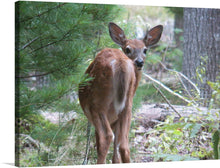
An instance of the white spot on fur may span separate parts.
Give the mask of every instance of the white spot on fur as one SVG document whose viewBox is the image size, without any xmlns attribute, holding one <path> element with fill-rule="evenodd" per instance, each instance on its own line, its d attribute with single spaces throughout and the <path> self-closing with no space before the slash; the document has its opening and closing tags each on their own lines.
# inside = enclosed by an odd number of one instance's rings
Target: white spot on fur
<svg viewBox="0 0 220 168">
<path fill-rule="evenodd" d="M 125 48 L 127 48 L 131 49 L 131 47 L 129 45 Z"/>
<path fill-rule="evenodd" d="M 124 109 L 125 105 L 125 97 L 124 100 L 123 99 L 122 103 L 119 103 L 117 99 L 117 95 L 118 81 L 117 76 L 115 76 L 113 80 L 113 85 L 114 91 L 113 95 L 114 95 L 113 99 L 114 103 L 114 107 L 117 115 Z M 112 71 L 114 76 L 116 71 L 116 67 L 115 63 L 116 65 L 116 61 L 114 58 L 113 60 L 111 60 L 110 64 L 112 67 Z"/>
<path fill-rule="evenodd" d="M 126 96 L 124 98 L 122 102 L 120 103 L 118 102 L 116 97 L 115 95 L 114 102 L 114 107 L 117 115 L 121 112 L 122 112 L 125 106 Z"/>
<path fill-rule="evenodd" d="M 150 35 L 148 35 L 148 39 L 151 39 L 153 37 Z"/>
<path fill-rule="evenodd" d="M 119 37 L 124 37 L 124 34 L 119 34 Z"/>
<path fill-rule="evenodd" d="M 118 143 L 116 149 L 118 157 L 120 155 L 119 150 L 120 143 Z"/>
<path fill-rule="evenodd" d="M 114 141 L 115 137 L 114 133 L 112 133 L 112 141 Z"/>
<path fill-rule="evenodd" d="M 124 110 L 127 98 L 127 95 L 125 95 L 123 100 L 122 102 L 118 102 L 117 95 L 118 81 L 116 80 L 118 78 L 116 76 L 116 79 L 114 79 L 113 83 L 114 93 L 113 92 L 114 96 L 114 107 L 117 115 Z M 134 71 L 134 69 L 132 61 L 128 59 L 127 61 L 126 59 L 127 67 L 126 71 L 129 75 L 130 74 L 134 73 L 131 71 Z M 117 60 L 112 60 L 111 63 L 111 65 L 115 65 L 115 61 Z M 115 70 L 116 69 L 112 70 L 115 71 Z M 128 81 L 130 80 L 129 78 Z"/>
<path fill-rule="evenodd" d="M 127 70 L 129 74 L 133 73 L 131 72 L 134 71 L 133 62 L 131 60 L 127 60 Z"/>
<path fill-rule="evenodd" d="M 114 59 L 112 60 L 111 60 L 110 64 L 112 67 L 113 75 L 115 72 L 115 64 L 116 60 Z"/>
</svg>

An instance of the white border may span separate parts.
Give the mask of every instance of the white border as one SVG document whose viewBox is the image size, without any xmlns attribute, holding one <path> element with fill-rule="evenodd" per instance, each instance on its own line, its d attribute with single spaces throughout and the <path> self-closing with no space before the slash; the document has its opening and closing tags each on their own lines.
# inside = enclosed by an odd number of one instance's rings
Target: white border
<svg viewBox="0 0 220 168">
<path fill-rule="evenodd" d="M 180 7 L 187 7 L 212 8 L 220 8 L 220 4 L 219 0 L 193 0 L 152 0 L 113 0 L 44 0 L 41 1 L 49 2 L 68 2 L 75 3 L 88 3 L 107 4 L 112 4 L 131 5 L 140 5 L 157 6 L 161 6 Z M 32 1 L 40 1 L 42 0 L 31 0 Z"/>
<path fill-rule="evenodd" d="M 7 163 L 14 163 L 14 4 L 15 0 L 3 0 L 0 5 L 1 19 L 1 32 L 1 45 L 0 66 L 1 70 L 0 79 L 1 77 L 0 88 L 1 97 L 0 120 L 1 135 L 0 142 L 0 167 L 14 167 Z M 137 0 L 133 1 L 121 0 L 61 0 L 41 0 L 39 1 L 54 2 L 54 1 L 61 2 L 91 3 L 119 4 L 136 5 L 161 6 L 191 7 L 216 8 L 220 8 L 220 0 L 201 0 L 197 1 L 189 0 Z M 114 165 L 114 167 L 120 167 L 120 168 L 137 166 L 138 167 L 147 167 L 151 168 L 155 167 L 172 168 L 176 167 L 180 168 L 205 166 L 218 167 L 220 164 L 220 160 L 213 161 L 209 160 L 207 161 L 198 161 L 170 162 L 154 163 L 138 164 L 140 163 L 132 164 L 128 164 Z M 68 167 L 113 167 L 113 165 L 97 166 L 91 165 L 93 166 L 65 166 Z"/>
</svg>

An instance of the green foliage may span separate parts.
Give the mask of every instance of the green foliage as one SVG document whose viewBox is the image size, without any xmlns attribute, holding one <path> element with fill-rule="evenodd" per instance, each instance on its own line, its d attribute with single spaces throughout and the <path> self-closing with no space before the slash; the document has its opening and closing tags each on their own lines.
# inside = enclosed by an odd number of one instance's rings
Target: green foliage
<svg viewBox="0 0 220 168">
<path fill-rule="evenodd" d="M 210 108 L 212 108 L 216 106 L 216 107 L 220 107 L 220 84 L 219 80 L 216 82 L 211 82 L 209 81 L 207 82 L 209 86 L 213 89 L 211 101 L 210 99 Z M 220 159 L 220 133 L 218 129 L 219 129 L 219 125 L 220 124 L 216 125 L 215 129 L 214 129 L 212 138 L 213 144 L 214 158 L 216 159 Z"/>
<path fill-rule="evenodd" d="M 162 43 L 157 47 L 148 51 L 146 59 L 146 68 L 153 66 L 155 66 L 159 64 L 159 61 L 162 61 L 162 57 L 164 57 L 165 62 L 169 64 L 170 68 L 175 70 L 180 71 L 182 70 L 182 61 L 183 51 L 178 48 L 171 47 L 166 43 Z"/>
<path fill-rule="evenodd" d="M 51 123 L 50 121 L 42 120 L 41 119 L 41 123 L 36 125 L 30 135 L 35 139 L 43 143 L 47 146 L 51 146 L 57 147 L 63 145 L 62 143 L 65 143 L 65 139 L 69 136 L 69 134 L 71 131 L 71 127 L 65 127 L 65 131 L 59 131 L 62 127 L 59 126 L 59 125 Z"/>
<path fill-rule="evenodd" d="M 219 108 L 220 106 L 220 86 L 219 75 L 216 76 L 216 79 L 214 78 L 209 80 L 214 80 L 216 81 L 210 81 L 207 79 L 207 75 L 208 71 L 207 70 L 208 60 L 208 56 L 201 56 L 200 58 L 201 60 L 199 64 L 196 68 L 196 75 L 194 79 L 198 86 L 199 85 L 201 91 L 201 95 L 196 95 L 198 100 L 197 101 L 205 106 L 209 106 L 210 110 L 212 108 Z M 202 96 L 207 98 L 201 98 L 202 93 L 204 94 L 208 94 L 205 96 L 204 95 Z M 207 92 L 209 91 L 206 91 L 210 89 L 210 93 Z"/>
<path fill-rule="evenodd" d="M 183 16 L 183 8 L 179 7 L 167 7 L 168 10 L 170 10 L 170 12 L 174 13 L 176 15 Z"/>
<path fill-rule="evenodd" d="M 86 141 L 86 128 L 87 120 L 80 107 L 77 95 L 79 84 L 83 85 L 87 84 L 92 79 L 83 74 L 97 51 L 105 46 L 104 43 L 109 44 L 110 38 L 108 34 L 107 27 L 108 23 L 116 18 L 121 11 L 121 7 L 114 5 L 103 5 L 72 3 L 42 2 L 20 1 L 16 3 L 16 16 L 15 20 L 16 34 L 16 51 L 15 62 L 16 78 L 15 82 L 16 88 L 16 121 L 21 121 L 26 123 L 31 127 L 27 129 L 23 126 L 16 126 L 16 133 L 29 134 L 32 138 L 41 143 L 41 147 L 37 153 L 35 149 L 27 149 L 20 156 L 21 166 L 34 166 L 57 165 L 62 164 L 64 165 L 81 164 L 82 154 L 82 148 L 84 148 Z M 75 111 L 78 118 L 74 120 L 74 124 L 54 124 L 42 117 L 40 111 L 54 112 L 58 111 L 64 114 L 70 111 Z M 58 161 L 60 156 L 60 150 L 66 150 L 66 156 L 76 156 L 76 161 L 70 161 L 67 159 L 63 161 Z M 104 38 L 102 45 L 98 45 L 98 40 Z M 70 145 L 68 140 L 71 136 L 72 138 Z"/>
<path fill-rule="evenodd" d="M 190 160 L 207 159 L 211 159 L 219 157 L 218 152 L 219 154 L 219 131 L 212 131 L 219 127 L 219 122 L 215 119 L 218 118 L 218 114 L 214 115 L 209 115 L 209 117 L 204 121 L 203 117 L 199 115 L 195 116 L 183 117 L 178 120 L 176 120 L 174 116 L 169 116 L 165 121 L 157 125 L 155 129 L 149 132 L 149 141 L 145 144 L 149 151 L 153 152 L 153 156 L 155 161 L 171 161 Z M 207 146 L 213 146 L 213 150 L 207 149 Z M 212 137 L 209 135 L 213 133 Z M 153 135 L 157 135 L 156 137 Z"/>
<path fill-rule="evenodd" d="M 43 155 L 44 157 L 39 156 L 38 152 L 36 151 L 25 151 L 25 154 L 23 154 L 23 156 L 26 155 L 24 156 L 26 157 L 21 157 L 20 160 L 22 166 L 28 167 L 39 166 L 37 167 L 45 166 L 47 163 L 46 157 Z M 46 159 L 43 159 L 44 158 Z"/>
<path fill-rule="evenodd" d="M 220 137 L 220 133 L 219 130 L 216 130 L 213 134 L 212 138 L 213 142 L 214 157 L 216 159 L 220 159 L 220 144 L 219 146 L 220 142 L 220 138 L 218 137 Z"/>
<path fill-rule="evenodd" d="M 183 32 L 183 30 L 179 28 L 175 28 L 174 31 L 174 33 L 178 34 Z"/>
<path fill-rule="evenodd" d="M 179 28 L 175 28 L 174 31 L 175 35 L 177 35 L 184 32 L 183 31 L 183 30 Z M 183 36 L 181 36 L 180 35 L 179 40 L 183 45 L 184 41 L 184 40 Z"/>
<path fill-rule="evenodd" d="M 208 58 L 208 56 L 203 56 L 205 57 L 201 57 L 201 61 L 199 66 L 197 66 L 196 71 L 196 76 L 197 80 L 201 82 L 202 83 L 206 82 L 204 80 L 206 72 L 206 66 Z"/>
<path fill-rule="evenodd" d="M 84 155 L 84 151 L 81 149 L 85 149 L 86 143 L 86 126 L 87 120 L 84 115 L 79 114 L 76 119 L 74 123 L 66 123 L 54 124 L 44 119 L 40 120 L 40 123 L 34 127 L 30 134 L 31 137 L 40 142 L 40 146 L 38 149 L 30 148 L 24 148 L 24 150 L 20 156 L 20 166 L 26 167 L 27 166 L 35 167 L 38 166 L 70 165 L 75 164 L 73 165 L 82 164 L 82 159 Z M 93 148 L 91 151 L 95 153 Z M 94 157 L 93 160 L 97 160 Z M 94 129 L 93 134 L 94 136 Z M 61 157 L 66 156 L 63 158 Z"/>
<path fill-rule="evenodd" d="M 216 107 L 219 108 L 220 106 L 220 80 L 215 81 L 217 82 L 211 82 L 209 81 L 207 82 L 210 87 L 211 87 L 213 91 L 212 93 L 212 97 L 210 101 L 210 106 L 209 104 L 210 108 Z"/>
<path fill-rule="evenodd" d="M 97 32 L 102 34 L 106 28 L 107 23 L 113 20 L 120 9 L 117 6 L 111 5 L 75 4 L 71 3 L 53 3 L 20 1 L 16 3 L 16 81 L 16 117 L 29 120 L 29 116 L 32 114 L 37 114 L 39 109 L 55 109 L 63 103 L 65 105 L 63 111 L 66 111 L 73 107 L 67 103 L 65 96 L 71 93 L 77 92 L 79 83 L 87 82 L 89 80 L 85 77 L 81 79 L 82 74 L 88 64 L 87 60 L 91 58 L 96 47 Z M 42 79 L 44 83 L 40 82 Z"/>
<path fill-rule="evenodd" d="M 123 10 L 122 6 L 108 5 L 78 4 L 65 3 L 25 2 L 19 1 L 16 5 L 16 94 L 16 118 L 27 123 L 31 127 L 28 130 L 23 127 L 16 127 L 16 133 L 28 134 L 34 139 L 40 142 L 41 149 L 26 149 L 21 155 L 21 166 L 38 166 L 82 164 L 82 160 L 86 143 L 86 128 L 87 120 L 80 107 L 77 97 L 71 102 L 68 96 L 77 94 L 79 84 L 83 85 L 87 85 L 91 79 L 86 75 L 82 75 L 97 52 L 105 47 L 119 48 L 111 39 L 108 32 L 107 25 L 109 21 L 113 21 L 118 22 L 128 38 L 134 38 L 135 34 L 135 23 L 131 18 L 128 23 L 122 21 L 121 17 L 127 18 L 127 13 L 119 15 Z M 145 144 L 152 153 L 155 161 L 165 161 L 196 160 L 206 158 L 219 158 L 219 131 L 216 131 L 220 125 L 215 120 L 220 117 L 217 113 L 216 116 L 208 115 L 205 122 L 196 117 L 183 118 L 176 122 L 173 116 L 168 117 L 166 121 L 158 125 L 154 131 L 149 132 L 149 141 Z M 173 69 L 181 71 L 182 59 L 182 51 L 171 46 L 166 43 L 162 43 L 157 47 L 151 49 L 148 53 L 146 63 L 146 67 L 158 65 L 163 56 Z M 157 102 L 163 103 L 164 101 L 157 91 L 151 84 L 141 83 L 136 93 L 133 103 L 133 110 L 139 109 L 142 102 L 152 103 Z M 49 121 L 44 119 L 40 114 L 40 110 L 52 111 L 57 111 L 65 113 L 73 110 L 77 112 L 77 117 L 72 124 L 68 123 L 64 123 L 54 124 Z M 97 157 L 95 146 L 94 128 L 92 128 L 92 139 L 89 164 L 95 164 Z M 208 82 L 213 91 L 213 101 L 219 102 L 219 83 Z M 163 17 L 160 13 L 166 13 L 165 10 L 158 7 L 157 11 L 153 8 L 146 8 L 145 12 L 150 13 L 149 17 L 156 18 L 155 12 Z M 183 103 L 174 96 L 165 91 L 163 92 L 172 104 L 180 104 Z M 181 91 L 178 84 L 170 85 L 173 90 Z M 198 143 L 212 146 L 214 150 L 208 150 Z M 131 156 L 133 156 L 138 152 L 132 146 L 131 151 Z M 112 154 L 107 156 L 107 163 L 111 163 Z M 135 138 L 135 132 L 130 132 L 129 138 Z M 175 33 L 180 33 L 182 29 L 174 29 Z M 135 12 L 139 15 L 141 10 L 137 8 Z M 136 124 L 133 119 L 131 126 L 133 128 Z M 207 135 L 207 133 L 213 135 L 211 140 Z M 184 151 L 185 154 L 180 155 L 178 151 Z M 197 73 L 204 74 L 201 68 Z M 112 145 L 110 151 L 114 151 Z M 192 145 L 197 143 L 197 147 Z M 47 82 L 40 82 L 42 80 Z"/>
<path fill-rule="evenodd" d="M 162 161 L 188 161 L 195 160 L 199 160 L 198 158 L 194 158 L 189 156 L 190 155 L 183 155 L 183 156 L 175 154 L 156 154 L 152 155 L 146 155 L 149 156 L 154 157 L 154 161 L 160 161 L 162 158 Z"/>
</svg>

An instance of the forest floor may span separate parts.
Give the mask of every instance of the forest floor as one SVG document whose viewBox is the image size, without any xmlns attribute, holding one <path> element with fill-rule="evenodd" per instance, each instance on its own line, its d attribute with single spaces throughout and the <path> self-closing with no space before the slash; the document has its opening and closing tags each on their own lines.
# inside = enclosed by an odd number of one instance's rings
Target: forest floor
<svg viewBox="0 0 220 168">
<path fill-rule="evenodd" d="M 167 117 L 172 115 L 174 118 L 173 122 L 179 122 L 180 114 L 182 118 L 188 118 L 191 116 L 202 118 L 202 120 L 206 120 L 207 116 L 211 114 L 215 115 L 214 114 L 220 110 L 218 109 L 208 109 L 204 107 L 196 107 L 176 105 L 172 105 L 172 109 L 168 104 L 143 104 L 133 115 L 133 119 L 135 122 L 135 126 L 130 130 L 134 132 L 134 137 L 130 139 L 130 145 L 136 150 L 134 159 L 133 161 L 137 163 L 150 162 L 154 161 L 154 159 L 151 155 L 153 154 L 152 148 L 149 148 L 150 139 L 157 139 L 161 144 L 160 136 L 161 132 L 155 133 L 150 133 L 156 128 L 158 124 L 164 123 Z M 62 113 L 54 112 L 53 113 L 47 112 L 42 112 L 43 116 L 50 121 L 55 124 L 57 124 L 61 121 L 65 123 L 65 122 L 69 122 L 72 118 L 77 118 L 76 112 L 71 111 L 73 112 L 65 113 L 65 117 L 62 117 Z M 183 149 L 179 146 L 175 146 L 179 151 L 179 155 L 185 155 L 189 154 L 189 151 Z M 204 143 L 204 148 L 208 151 L 212 150 L 208 143 Z M 207 133 L 205 138 L 211 139 L 211 133 Z M 199 144 L 196 143 L 194 144 L 190 144 L 195 146 Z M 176 110 L 179 114 L 175 113 Z M 155 148 L 159 148 L 156 145 Z M 174 112 L 173 107 L 175 110 Z"/>
<path fill-rule="evenodd" d="M 212 141 L 212 131 L 206 131 L 210 128 L 209 123 L 212 118 L 215 125 L 219 125 L 220 121 L 219 116 L 220 109 L 208 109 L 204 107 L 195 107 L 176 105 L 172 105 L 172 109 L 168 104 L 148 104 L 144 103 L 137 111 L 133 113 L 132 122 L 129 138 L 130 139 L 131 159 L 133 163 L 138 163 L 162 161 L 168 161 L 208 159 L 213 159 L 213 151 L 211 143 Z M 85 150 L 78 151 L 75 153 L 68 153 L 73 145 L 73 140 L 70 138 L 63 147 L 62 146 L 57 154 L 55 151 L 55 162 L 50 163 L 56 165 L 57 159 L 62 164 L 71 164 L 69 163 L 81 164 Z M 67 113 L 42 111 L 41 113 L 44 118 L 55 124 L 63 123 L 64 125 L 75 119 L 77 121 L 77 113 L 73 111 Z M 29 165 L 28 159 L 36 155 L 37 159 L 39 154 L 37 150 L 39 142 L 33 139 L 29 135 L 24 135 L 24 143 L 29 142 L 28 146 L 23 154 L 23 158 L 22 165 Z M 96 153 L 95 137 L 92 135 L 90 147 L 91 152 L 90 155 L 90 160 L 89 164 L 95 164 L 97 158 L 95 153 Z M 41 143 L 42 150 L 41 154 L 47 153 L 50 149 Z M 79 157 L 78 162 L 72 160 L 72 155 Z M 191 130 L 183 128 L 187 125 L 193 126 Z M 112 151 L 109 151 L 110 156 L 108 162 L 111 163 L 111 159 Z M 83 143 L 86 147 L 86 140 L 84 136 Z M 190 135 L 194 130 L 195 135 L 191 137 Z M 196 118 L 194 123 L 189 119 L 193 119 Z M 208 124 L 201 126 L 203 122 Z M 161 126 L 161 129 L 157 128 Z M 175 140 L 175 136 L 178 138 Z M 178 115 L 175 111 L 179 113 Z M 167 121 L 170 117 L 171 119 Z M 35 151 L 35 154 L 32 152 Z"/>
<path fill-rule="evenodd" d="M 216 113 L 219 113 L 220 109 L 210 109 L 203 107 L 195 107 L 176 105 L 172 105 L 172 108 L 171 107 L 167 104 L 143 104 L 141 108 L 135 113 L 134 119 L 136 122 L 135 137 L 133 141 L 132 142 L 132 146 L 137 150 L 137 154 L 135 158 L 135 162 L 141 163 L 144 162 L 150 162 L 154 161 L 154 157 L 149 156 L 153 154 L 153 151 L 148 149 L 149 145 L 149 139 L 159 139 L 160 133 L 151 133 L 152 130 L 159 124 L 163 123 L 169 115 L 174 115 L 174 119 L 173 122 L 179 122 L 180 116 L 181 114 L 181 118 L 188 118 L 191 116 L 197 117 L 201 118 L 204 122 L 210 113 L 213 117 Z M 178 155 L 185 155 L 189 154 L 189 151 L 185 150 L 180 150 Z M 204 143 L 204 148 L 208 151 L 212 150 L 212 149 L 208 143 Z M 206 139 L 211 139 L 211 133 L 207 133 Z M 180 114 L 178 114 L 172 109 L 173 108 Z M 195 144 L 190 144 L 196 146 L 197 144 L 196 142 Z M 177 149 L 180 149 L 180 147 L 176 146 Z M 216 119 L 217 122 L 219 122 L 219 119 Z"/>
</svg>

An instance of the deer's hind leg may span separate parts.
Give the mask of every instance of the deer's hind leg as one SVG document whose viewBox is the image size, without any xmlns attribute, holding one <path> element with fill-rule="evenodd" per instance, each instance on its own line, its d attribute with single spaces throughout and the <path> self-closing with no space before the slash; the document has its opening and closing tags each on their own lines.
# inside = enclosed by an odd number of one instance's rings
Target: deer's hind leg
<svg viewBox="0 0 220 168">
<path fill-rule="evenodd" d="M 126 106 L 125 109 L 119 114 L 119 118 L 115 124 L 114 125 L 114 133 L 115 137 L 114 142 L 114 150 L 113 159 L 113 163 L 119 163 L 121 162 L 126 163 L 130 163 L 130 157 L 129 140 L 129 134 L 131 119 L 131 109 L 128 109 Z"/>
<path fill-rule="evenodd" d="M 111 143 L 113 138 L 113 133 L 110 125 L 108 120 L 106 116 L 101 113 L 94 113 L 93 116 L 93 123 L 95 127 L 96 137 L 97 153 L 98 155 L 97 164 L 103 164 L 105 163 L 107 154 Z"/>
</svg>

